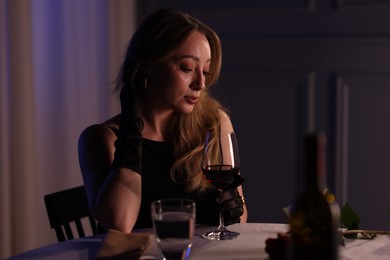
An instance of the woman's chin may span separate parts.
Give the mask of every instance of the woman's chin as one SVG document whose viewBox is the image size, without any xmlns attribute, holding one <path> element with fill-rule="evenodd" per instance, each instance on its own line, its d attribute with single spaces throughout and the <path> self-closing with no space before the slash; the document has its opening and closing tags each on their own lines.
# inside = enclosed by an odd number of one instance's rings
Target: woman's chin
<svg viewBox="0 0 390 260">
<path fill-rule="evenodd" d="M 187 106 L 179 109 L 177 109 L 177 112 L 184 114 L 191 114 L 193 112 L 194 106 Z"/>
</svg>

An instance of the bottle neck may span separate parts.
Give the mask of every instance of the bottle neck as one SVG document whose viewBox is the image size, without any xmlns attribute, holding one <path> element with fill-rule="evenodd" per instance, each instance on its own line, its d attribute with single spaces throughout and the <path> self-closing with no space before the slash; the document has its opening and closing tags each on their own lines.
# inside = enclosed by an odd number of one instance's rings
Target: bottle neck
<svg viewBox="0 0 390 260">
<path fill-rule="evenodd" d="M 304 177 L 306 190 L 314 191 L 314 190 L 318 191 L 323 192 L 326 187 L 326 158 L 325 154 L 326 150 L 326 140 L 324 134 L 311 134 L 306 137 L 304 145 Z"/>
</svg>

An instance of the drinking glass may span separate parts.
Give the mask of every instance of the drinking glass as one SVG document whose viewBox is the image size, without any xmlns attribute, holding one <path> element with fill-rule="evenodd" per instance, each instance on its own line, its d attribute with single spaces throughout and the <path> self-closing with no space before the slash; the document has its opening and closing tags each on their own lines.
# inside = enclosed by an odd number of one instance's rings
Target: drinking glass
<svg viewBox="0 0 390 260">
<path fill-rule="evenodd" d="M 206 134 L 205 144 L 203 150 L 202 167 L 202 171 L 206 179 L 210 183 L 221 193 L 234 181 L 236 175 L 238 175 L 240 168 L 238 146 L 236 136 L 234 132 L 223 131 L 215 133 L 211 131 Z M 219 226 L 216 230 L 202 234 L 202 237 L 211 240 L 225 240 L 234 239 L 240 236 L 238 232 L 229 231 L 224 224 L 223 212 L 219 209 Z"/>
<path fill-rule="evenodd" d="M 166 260 L 186 260 L 189 256 L 194 234 L 196 209 L 196 205 L 194 201 L 185 199 L 167 199 L 163 200 L 158 200 L 151 203 L 151 214 L 153 226 L 159 248 L 160 248 Z"/>
</svg>

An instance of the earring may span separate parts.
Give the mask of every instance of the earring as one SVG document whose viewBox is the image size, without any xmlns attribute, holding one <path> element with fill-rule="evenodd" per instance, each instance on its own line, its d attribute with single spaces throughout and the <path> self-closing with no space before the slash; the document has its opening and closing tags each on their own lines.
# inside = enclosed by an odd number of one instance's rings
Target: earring
<svg viewBox="0 0 390 260">
<path fill-rule="evenodd" d="M 147 79 L 148 78 L 145 78 L 144 83 L 144 88 L 146 89 L 148 84 Z"/>
</svg>

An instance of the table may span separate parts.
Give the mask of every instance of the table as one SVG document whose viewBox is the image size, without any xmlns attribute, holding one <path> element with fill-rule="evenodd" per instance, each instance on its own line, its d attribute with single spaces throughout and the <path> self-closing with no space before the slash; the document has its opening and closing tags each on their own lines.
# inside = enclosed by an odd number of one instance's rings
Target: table
<svg viewBox="0 0 390 260">
<path fill-rule="evenodd" d="M 261 223 L 246 223 L 244 224 L 235 224 L 228 227 L 231 230 L 240 232 L 240 236 L 238 239 L 225 241 L 210 241 L 203 239 L 200 235 L 204 232 L 214 229 L 214 227 L 197 227 L 195 237 L 190 256 L 190 260 L 206 260 L 211 259 L 215 260 L 222 259 L 227 260 L 264 259 L 268 259 L 268 255 L 265 251 L 265 240 L 270 237 L 276 237 L 278 232 L 286 232 L 289 226 L 285 224 Z M 61 260 L 76 259 L 85 260 L 94 258 L 102 243 L 104 235 L 94 236 L 57 243 L 31 250 L 9 258 L 9 260 L 32 259 L 57 259 Z M 372 259 L 376 260 L 389 259 L 390 253 L 390 235 L 379 235 L 374 240 L 346 239 L 346 247 L 340 247 L 340 259 L 345 260 Z M 153 237 L 152 245 L 145 251 L 144 256 L 140 259 L 162 259 L 161 254 L 157 246 Z"/>
</svg>

